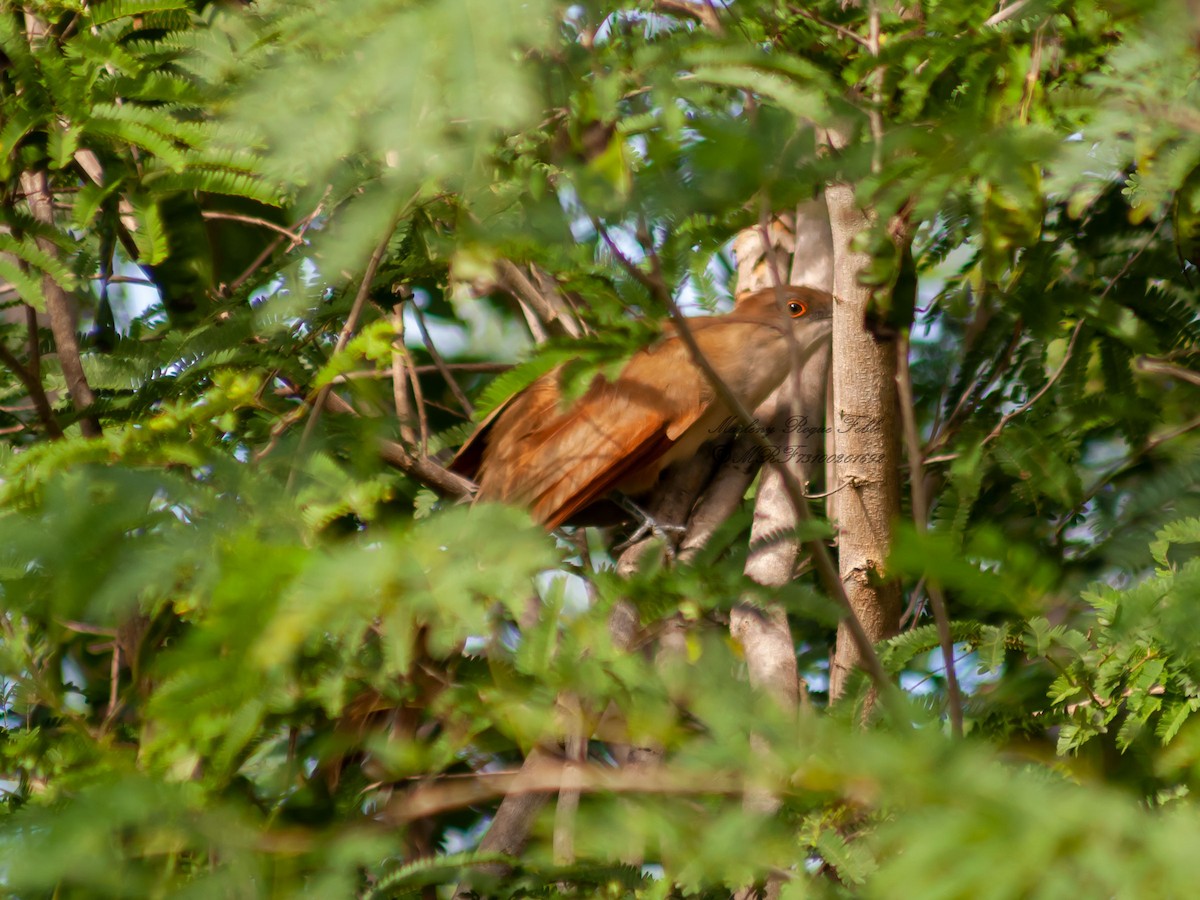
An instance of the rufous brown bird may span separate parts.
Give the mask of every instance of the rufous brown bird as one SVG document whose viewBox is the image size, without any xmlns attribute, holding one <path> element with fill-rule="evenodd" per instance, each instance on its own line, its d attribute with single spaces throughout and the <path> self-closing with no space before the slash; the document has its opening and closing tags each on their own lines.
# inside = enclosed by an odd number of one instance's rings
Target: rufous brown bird
<svg viewBox="0 0 1200 900">
<path fill-rule="evenodd" d="M 691 457 L 732 413 L 692 358 L 673 324 L 667 323 L 662 341 L 635 354 L 613 382 L 596 375 L 583 397 L 563 407 L 560 369 L 546 373 L 492 414 L 466 442 L 450 468 L 478 480 L 477 500 L 524 505 L 548 530 L 560 526 L 615 491 L 635 497 L 650 490 L 666 466 Z M 831 335 L 832 297 L 821 290 L 791 286 L 779 291 L 769 288 L 742 296 L 728 315 L 689 317 L 686 326 L 718 377 L 747 410 L 754 411 L 785 378 L 792 366 L 790 331 L 803 359 Z"/>
</svg>

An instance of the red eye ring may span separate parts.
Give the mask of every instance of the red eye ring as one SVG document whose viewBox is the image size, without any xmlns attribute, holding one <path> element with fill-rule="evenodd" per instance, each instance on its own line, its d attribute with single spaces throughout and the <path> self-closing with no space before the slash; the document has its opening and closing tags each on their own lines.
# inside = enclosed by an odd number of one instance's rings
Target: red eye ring
<svg viewBox="0 0 1200 900">
<path fill-rule="evenodd" d="M 787 308 L 792 318 L 798 318 L 804 316 L 808 310 L 808 306 L 801 301 L 793 299 L 788 301 Z"/>
</svg>

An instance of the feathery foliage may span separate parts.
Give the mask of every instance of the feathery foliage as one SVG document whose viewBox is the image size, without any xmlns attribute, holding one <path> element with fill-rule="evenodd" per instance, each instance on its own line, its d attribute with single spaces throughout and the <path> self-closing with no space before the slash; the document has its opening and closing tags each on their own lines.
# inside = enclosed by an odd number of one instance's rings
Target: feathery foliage
<svg viewBox="0 0 1200 900">
<path fill-rule="evenodd" d="M 451 897 L 457 884 L 481 897 L 725 897 L 755 884 L 784 897 L 1189 896 L 1199 878 L 1200 672 L 1195 605 L 1200 592 L 1200 300 L 1200 117 L 1195 113 L 1200 32 L 1182 4 L 908 2 L 902 4 L 637 2 L 622 4 L 445 0 L 219 3 L 202 0 L 42 0 L 0 10 L 0 885 L 12 897 Z M 886 566 L 911 603 L 906 630 L 878 648 L 909 721 L 860 720 L 871 688 L 860 675 L 840 702 L 828 702 L 828 653 L 840 612 L 809 571 L 776 592 L 743 577 L 750 515 L 733 515 L 689 565 L 653 565 L 618 579 L 609 531 L 547 535 L 517 509 L 458 506 L 382 446 L 441 463 L 489 413 L 554 366 L 566 367 L 569 394 L 657 337 L 662 284 L 687 306 L 727 305 L 734 234 L 838 181 L 851 183 L 876 224 L 859 238 L 885 320 L 891 289 L 910 276 L 886 229 L 898 220 L 911 226 L 918 295 L 910 364 L 930 502 L 928 529 L 902 528 Z M 747 595 L 785 608 L 811 703 L 801 716 L 751 688 L 727 619 Z M 531 790 L 551 796 L 523 848 L 477 849 L 514 772 L 535 747 L 553 759 Z M 965 701 L 966 739 L 949 737 L 945 659 L 924 606 L 931 587 L 946 594 Z M 633 653 L 609 628 L 628 601 L 646 626 Z M 76 350 L 51 323 L 58 297 L 75 319 Z M 618 764 L 624 748 L 661 750 L 659 767 Z M 844 149 L 822 146 L 832 125 L 852 135 Z"/>
</svg>

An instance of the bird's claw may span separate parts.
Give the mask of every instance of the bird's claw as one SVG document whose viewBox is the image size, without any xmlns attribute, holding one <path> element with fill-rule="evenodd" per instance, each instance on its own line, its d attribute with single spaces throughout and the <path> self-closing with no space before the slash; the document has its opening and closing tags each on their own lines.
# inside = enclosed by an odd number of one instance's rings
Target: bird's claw
<svg viewBox="0 0 1200 900">
<path fill-rule="evenodd" d="M 622 505 L 640 519 L 640 523 L 633 533 L 625 540 L 612 548 L 616 552 L 621 552 L 637 543 L 649 535 L 659 538 L 664 544 L 668 557 L 674 557 L 674 543 L 669 535 L 681 536 L 687 529 L 683 526 L 658 522 L 654 517 L 627 499 L 623 497 Z"/>
</svg>

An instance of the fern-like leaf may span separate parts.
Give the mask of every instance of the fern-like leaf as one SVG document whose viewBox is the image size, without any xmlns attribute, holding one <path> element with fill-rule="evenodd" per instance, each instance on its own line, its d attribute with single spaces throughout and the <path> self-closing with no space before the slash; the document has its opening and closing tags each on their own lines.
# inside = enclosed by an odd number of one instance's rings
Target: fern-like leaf
<svg viewBox="0 0 1200 900">
<path fill-rule="evenodd" d="M 19 239 L 7 234 L 0 233 L 0 252 L 10 253 L 46 274 L 65 290 L 70 291 L 76 287 L 76 277 L 56 256 L 43 250 L 36 242 L 27 237 Z"/>
<path fill-rule="evenodd" d="M 243 197 L 274 206 L 281 202 L 281 192 L 262 179 L 248 174 L 221 169 L 190 166 L 179 172 L 162 171 L 149 174 L 143 179 L 143 185 L 160 193 L 179 191 L 195 191 Z"/>
<path fill-rule="evenodd" d="M 131 194 L 130 200 L 141 227 L 132 234 L 140 255 L 139 261 L 148 265 L 154 265 L 165 259 L 169 250 L 168 238 L 157 202 L 144 194 Z"/>
<path fill-rule="evenodd" d="M 190 10 L 190 4 L 185 0 L 108 0 L 89 7 L 87 17 L 92 25 L 101 25 L 121 19 L 147 15 L 149 13 L 168 10 Z"/>
<path fill-rule="evenodd" d="M 45 310 L 45 299 L 38 279 L 25 272 L 20 266 L 4 255 L 0 253 L 0 280 L 11 284 L 23 301 L 37 310 Z"/>
<path fill-rule="evenodd" d="M 554 348 L 541 351 L 533 358 L 518 365 L 494 379 L 483 391 L 476 405 L 477 417 L 481 419 L 514 395 L 557 366 L 578 358 L 578 351 L 567 348 Z"/>
</svg>

